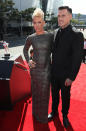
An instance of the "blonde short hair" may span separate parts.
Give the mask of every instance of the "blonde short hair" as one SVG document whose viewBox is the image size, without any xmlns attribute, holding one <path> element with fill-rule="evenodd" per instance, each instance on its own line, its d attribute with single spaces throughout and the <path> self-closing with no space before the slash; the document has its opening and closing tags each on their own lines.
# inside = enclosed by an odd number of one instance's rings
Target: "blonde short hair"
<svg viewBox="0 0 86 131">
<path fill-rule="evenodd" d="M 44 13 L 40 8 L 36 8 L 33 13 L 32 18 L 33 19 L 35 17 L 41 17 L 44 21 Z"/>
</svg>

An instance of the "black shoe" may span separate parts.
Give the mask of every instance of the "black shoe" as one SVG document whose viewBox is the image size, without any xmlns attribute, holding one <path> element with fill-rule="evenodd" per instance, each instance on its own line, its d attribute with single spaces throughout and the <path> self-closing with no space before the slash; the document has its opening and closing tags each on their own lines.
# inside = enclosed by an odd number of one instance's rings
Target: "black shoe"
<svg viewBox="0 0 86 131">
<path fill-rule="evenodd" d="M 51 112 L 48 116 L 48 121 L 50 121 L 59 113 L 57 112 Z"/>
<path fill-rule="evenodd" d="M 63 116 L 63 124 L 66 129 L 70 124 L 67 116 Z"/>
</svg>

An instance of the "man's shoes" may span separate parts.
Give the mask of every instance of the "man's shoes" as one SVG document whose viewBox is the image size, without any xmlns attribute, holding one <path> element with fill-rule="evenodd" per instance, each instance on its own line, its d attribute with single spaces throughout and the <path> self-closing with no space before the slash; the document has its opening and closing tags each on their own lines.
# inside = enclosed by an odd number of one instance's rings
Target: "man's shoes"
<svg viewBox="0 0 86 131">
<path fill-rule="evenodd" d="M 59 113 L 57 112 L 51 112 L 48 116 L 48 121 L 50 121 Z"/>
<path fill-rule="evenodd" d="M 63 124 L 66 129 L 70 124 L 70 123 L 67 116 L 63 116 Z"/>
</svg>

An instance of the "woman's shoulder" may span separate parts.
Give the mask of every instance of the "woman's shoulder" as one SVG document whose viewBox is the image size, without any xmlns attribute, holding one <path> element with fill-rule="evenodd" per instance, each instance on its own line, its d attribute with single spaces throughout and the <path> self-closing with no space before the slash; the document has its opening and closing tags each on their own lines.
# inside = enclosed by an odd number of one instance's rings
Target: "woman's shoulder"
<svg viewBox="0 0 86 131">
<path fill-rule="evenodd" d="M 50 36 L 48 37 L 53 37 L 53 35 L 54 35 L 52 31 L 46 31 L 46 35 Z"/>
<path fill-rule="evenodd" d="M 34 37 L 35 35 L 35 33 L 28 35 L 26 39 L 27 40 L 31 41 Z"/>
<path fill-rule="evenodd" d="M 32 38 L 37 34 L 34 33 L 29 35 L 28 34 L 27 38 Z"/>
</svg>

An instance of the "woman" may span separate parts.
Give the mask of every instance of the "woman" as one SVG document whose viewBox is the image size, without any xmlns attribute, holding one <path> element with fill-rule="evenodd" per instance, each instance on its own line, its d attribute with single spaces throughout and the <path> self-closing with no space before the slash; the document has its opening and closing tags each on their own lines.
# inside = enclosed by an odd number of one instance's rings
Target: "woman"
<svg viewBox="0 0 86 131">
<path fill-rule="evenodd" d="M 48 106 L 49 102 L 50 86 L 50 71 L 51 57 L 50 59 L 51 53 L 51 46 L 53 42 L 53 35 L 43 30 L 45 29 L 43 28 L 45 24 L 44 19 L 44 14 L 42 10 L 38 8 L 34 11 L 32 18 L 33 20 L 33 24 L 35 31 L 35 33 L 27 37 L 27 39 L 23 50 L 26 60 L 30 66 L 31 79 L 32 87 L 32 112 L 34 117 L 39 121 L 43 123 L 49 122 L 48 121 Z M 34 54 L 33 56 L 33 60 L 29 60 L 28 50 L 32 44 Z"/>
</svg>

